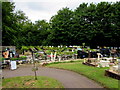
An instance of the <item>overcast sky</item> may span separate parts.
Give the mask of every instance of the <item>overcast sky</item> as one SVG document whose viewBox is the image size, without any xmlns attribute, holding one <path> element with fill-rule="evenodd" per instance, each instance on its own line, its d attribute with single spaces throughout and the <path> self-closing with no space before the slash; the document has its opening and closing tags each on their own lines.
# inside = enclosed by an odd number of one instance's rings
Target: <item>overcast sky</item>
<svg viewBox="0 0 120 90">
<path fill-rule="evenodd" d="M 15 2 L 15 10 L 22 10 L 28 17 L 32 22 L 39 20 L 43 20 L 44 19 L 48 21 L 49 21 L 52 16 L 58 13 L 57 12 L 57 11 L 64 7 L 67 7 L 73 10 L 77 7 L 82 3 L 84 2 L 87 3 L 92 3 L 92 2 L 97 4 L 98 3 L 102 1 L 113 2 L 120 1 L 120 0 L 13 0 L 11 1 Z"/>
</svg>

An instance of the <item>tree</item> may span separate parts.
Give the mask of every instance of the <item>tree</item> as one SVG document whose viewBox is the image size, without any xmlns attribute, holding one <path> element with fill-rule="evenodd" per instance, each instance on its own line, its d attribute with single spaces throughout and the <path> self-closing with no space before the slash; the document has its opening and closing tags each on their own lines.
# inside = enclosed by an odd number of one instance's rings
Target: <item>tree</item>
<svg viewBox="0 0 120 90">
<path fill-rule="evenodd" d="M 15 20 L 13 10 L 14 12 L 15 5 L 14 7 L 14 3 L 10 2 L 2 2 L 2 44 L 5 45 L 14 45 L 15 32 L 14 29 L 15 28 L 14 25 L 15 24 L 14 21 Z"/>
<path fill-rule="evenodd" d="M 49 27 L 50 29 L 49 23 L 48 23 L 44 20 L 37 20 L 39 21 L 35 21 L 34 28 L 35 33 L 36 31 L 36 38 L 35 36 L 36 40 L 40 40 L 39 41 L 36 45 L 47 45 L 47 40 L 46 40 L 48 35 L 50 34 L 50 30 Z"/>
<path fill-rule="evenodd" d="M 24 44 L 25 42 L 25 37 L 21 37 L 24 35 L 22 35 L 24 30 L 23 29 L 25 23 L 29 21 L 28 19 L 22 11 L 20 11 L 14 12 L 15 7 L 13 2 L 3 2 L 2 5 L 2 29 L 3 27 L 2 34 L 2 41 L 3 45 L 7 46 L 12 45 L 19 47 L 22 45 L 26 45 Z M 20 42 L 22 41 L 23 43 Z"/>
<path fill-rule="evenodd" d="M 73 38 L 75 39 L 76 45 L 82 45 L 82 43 L 86 43 L 87 45 L 88 41 L 87 37 L 88 37 L 90 36 L 86 34 L 90 34 L 88 33 L 89 31 L 87 29 L 88 25 L 86 20 L 87 20 L 86 16 L 87 18 L 87 11 L 86 13 L 87 9 L 87 4 L 85 3 L 82 4 L 80 4 L 79 7 L 78 7 L 74 10 L 74 14 L 73 21 L 74 24 L 72 28 L 74 29 L 74 36 L 73 34 L 74 37 Z"/>
<path fill-rule="evenodd" d="M 20 11 L 14 12 L 15 7 L 13 2 L 4 2 L 2 5 L 2 20 L 3 24 L 2 25 L 3 29 L 2 31 L 3 37 L 2 43 L 3 41 L 3 45 L 14 45 L 18 47 L 16 48 L 21 48 L 21 46 L 28 46 L 33 45 L 31 46 L 42 45 L 53 45 L 51 46 L 65 45 L 69 46 L 70 45 L 82 45 L 83 42 L 87 45 L 95 47 L 98 46 L 119 46 L 120 44 L 119 35 L 120 37 L 120 24 L 119 20 L 120 16 L 120 11 L 119 6 L 120 8 L 120 2 L 113 3 L 105 2 L 101 2 L 97 4 L 92 3 L 88 5 L 87 3 L 83 3 L 81 4 L 74 10 L 73 11 L 66 7 L 58 11 L 56 15 L 52 16 L 50 22 L 46 22 L 45 20 L 39 20 L 34 23 L 31 22 L 28 18 L 23 11 Z"/>
<path fill-rule="evenodd" d="M 16 16 L 14 16 L 15 18 L 14 22 L 16 22 L 15 25 L 16 27 L 15 32 L 16 30 L 14 42 L 17 47 L 21 47 L 23 45 L 27 45 L 27 36 L 26 38 L 27 32 L 26 34 L 27 30 L 25 30 L 26 28 L 24 27 L 28 26 L 31 22 L 28 18 L 28 17 L 24 15 L 26 14 L 22 11 L 19 10 L 13 14 Z"/>
<path fill-rule="evenodd" d="M 63 8 L 63 9 L 58 11 L 57 14 L 58 15 L 53 16 L 50 21 L 51 29 L 51 34 L 47 37 L 51 39 L 50 40 L 51 44 L 55 46 L 60 45 L 67 45 L 71 44 L 71 40 L 70 42 L 71 38 L 71 33 L 72 35 L 71 30 L 72 32 L 71 27 L 72 13 L 74 13 L 70 10 L 68 9 L 70 8 L 65 7 L 67 8 Z"/>
</svg>

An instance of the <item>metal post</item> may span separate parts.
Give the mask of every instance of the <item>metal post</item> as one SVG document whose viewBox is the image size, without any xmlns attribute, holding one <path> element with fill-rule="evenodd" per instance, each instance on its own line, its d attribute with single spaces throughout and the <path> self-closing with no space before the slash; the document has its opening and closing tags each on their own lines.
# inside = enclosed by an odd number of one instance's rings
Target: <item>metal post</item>
<svg viewBox="0 0 120 90">
<path fill-rule="evenodd" d="M 34 57 L 34 52 L 32 50 L 32 55 L 34 67 L 35 79 L 36 81 L 37 79 L 36 68 Z"/>
</svg>

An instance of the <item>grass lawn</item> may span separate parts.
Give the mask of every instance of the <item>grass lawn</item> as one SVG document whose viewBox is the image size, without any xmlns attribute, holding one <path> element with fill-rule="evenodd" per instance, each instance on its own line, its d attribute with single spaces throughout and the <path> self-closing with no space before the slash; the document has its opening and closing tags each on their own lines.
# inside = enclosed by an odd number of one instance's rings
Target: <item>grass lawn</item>
<svg viewBox="0 0 120 90">
<path fill-rule="evenodd" d="M 34 76 L 23 76 L 21 77 L 16 77 L 3 79 L 2 86 L 4 88 L 63 88 L 62 84 L 56 80 L 51 78 L 40 76 L 36 77 L 38 78 L 38 80 L 34 80 Z"/>
<path fill-rule="evenodd" d="M 102 68 L 95 67 L 84 65 L 82 64 L 83 60 L 78 60 L 80 61 L 73 61 L 75 62 L 71 61 L 73 62 L 69 61 L 67 64 L 67 62 L 59 63 L 59 62 L 48 64 L 47 67 L 53 67 L 65 69 L 74 71 L 87 77 L 95 81 L 100 83 L 103 87 L 108 88 L 118 88 L 118 80 L 114 79 L 110 77 L 104 76 L 105 72 L 105 69 L 108 69 L 108 67 Z"/>
</svg>

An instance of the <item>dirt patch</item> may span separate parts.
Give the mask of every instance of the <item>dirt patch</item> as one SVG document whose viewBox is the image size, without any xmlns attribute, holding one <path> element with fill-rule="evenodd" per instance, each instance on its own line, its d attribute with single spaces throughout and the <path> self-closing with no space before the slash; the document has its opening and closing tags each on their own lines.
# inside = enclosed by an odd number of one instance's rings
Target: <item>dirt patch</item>
<svg viewBox="0 0 120 90">
<path fill-rule="evenodd" d="M 33 84 L 37 81 L 33 80 L 32 80 L 27 82 L 26 81 L 25 85 L 30 86 L 31 85 L 35 85 Z"/>
<path fill-rule="evenodd" d="M 15 87 L 19 87 L 19 85 L 18 84 L 14 84 Z"/>
<path fill-rule="evenodd" d="M 49 81 L 46 80 L 45 82 L 47 83 Z"/>
<path fill-rule="evenodd" d="M 45 86 L 49 86 L 49 84 L 45 84 Z"/>
<path fill-rule="evenodd" d="M 43 82 L 46 84 L 44 84 L 45 86 L 49 86 L 49 80 L 48 82 L 47 80 Z"/>
</svg>

